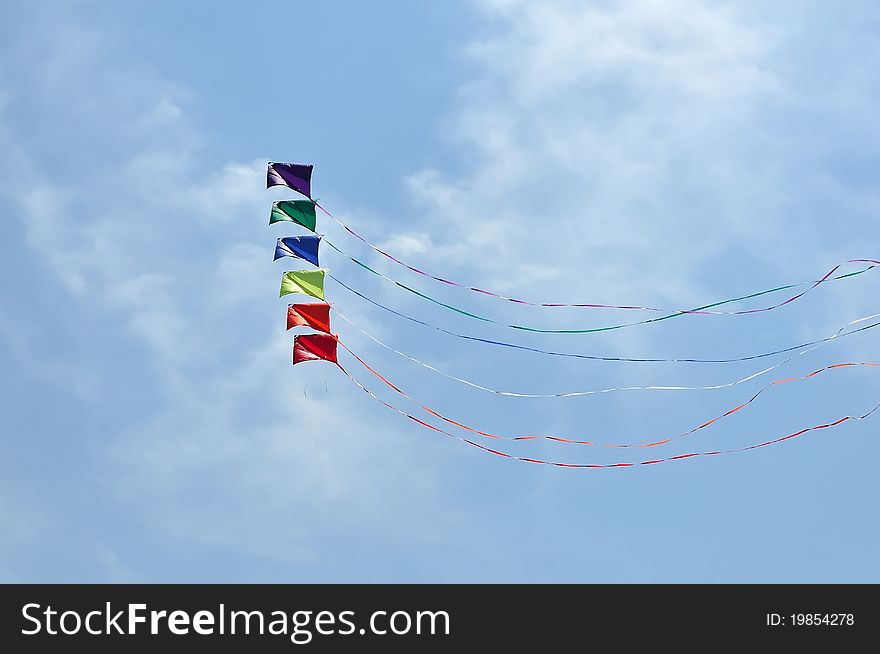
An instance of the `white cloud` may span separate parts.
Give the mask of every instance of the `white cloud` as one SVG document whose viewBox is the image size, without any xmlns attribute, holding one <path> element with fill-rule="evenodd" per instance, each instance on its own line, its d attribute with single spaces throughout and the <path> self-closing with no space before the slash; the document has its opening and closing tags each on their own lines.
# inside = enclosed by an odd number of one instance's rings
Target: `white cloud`
<svg viewBox="0 0 880 654">
<path fill-rule="evenodd" d="M 420 234 L 416 235 L 408 234 L 395 234 L 388 240 L 380 245 L 381 249 L 389 250 L 400 253 L 403 256 L 421 255 L 428 251 L 432 248 L 430 237 L 426 234 Z"/>
<path fill-rule="evenodd" d="M 415 201 L 431 216 L 423 231 L 450 234 L 435 252 L 462 265 L 476 260 L 479 274 L 504 290 L 530 284 L 527 274 L 510 275 L 510 270 L 547 269 L 564 297 L 614 296 L 634 302 L 687 301 L 698 289 L 687 290 L 702 265 L 729 242 L 764 228 L 739 220 L 737 196 L 757 184 L 772 203 L 774 178 L 743 156 L 743 142 L 762 138 L 759 132 L 745 138 L 741 131 L 757 106 L 778 94 L 781 85 L 765 62 L 778 35 L 739 16 L 732 7 L 685 0 L 663 2 L 547 3 L 484 3 L 493 26 L 468 48 L 484 72 L 462 89 L 463 105 L 451 133 L 474 157 L 459 177 L 425 169 L 407 180 Z M 655 267 L 633 262 L 620 277 L 620 262 L 655 261 L 674 249 L 676 255 L 659 274 Z M 546 291 L 546 275 L 534 281 L 534 292 Z M 688 239 L 697 247 L 681 248 Z"/>
<path fill-rule="evenodd" d="M 430 472 L 408 458 L 403 446 L 410 433 L 383 430 L 383 421 L 365 426 L 353 406 L 363 400 L 346 385 L 332 398 L 322 390 L 326 378 L 336 379 L 333 368 L 290 371 L 290 334 L 282 334 L 277 266 L 272 266 L 272 237 L 265 227 L 271 199 L 264 189 L 265 159 L 206 166 L 197 146 L 201 136 L 188 120 L 185 93 L 156 73 L 125 63 L 113 55 L 120 45 L 72 24 L 48 23 L 40 59 L 28 59 L 29 46 L 19 50 L 30 72 L 17 78 L 35 86 L 21 91 L 55 98 L 70 96 L 73 102 L 61 108 L 67 126 L 112 147 L 91 169 L 69 165 L 78 158 L 62 151 L 51 163 L 34 155 L 38 148 L 1 129 L 8 146 L 2 167 L 16 173 L 4 181 L 2 191 L 15 207 L 32 251 L 43 258 L 55 284 L 105 316 L 109 332 L 124 328 L 136 341 L 126 363 L 129 368 L 153 367 L 157 384 L 148 391 L 158 404 L 144 404 L 138 417 L 106 437 L 107 461 L 114 474 L 114 491 L 121 494 L 158 538 L 230 546 L 283 560 L 308 560 L 321 554 L 315 550 L 315 529 L 393 530 L 430 535 L 444 519 Z M 120 553 L 98 542 L 95 553 L 118 575 L 137 579 L 140 571 Z M 184 499 L 207 489 L 216 494 L 215 503 L 188 504 Z M 128 379 L 116 379 L 113 385 L 125 389 Z"/>
<path fill-rule="evenodd" d="M 677 91 L 693 99 L 725 99 L 748 98 L 758 91 L 773 87 L 776 83 L 761 66 L 761 59 L 768 53 L 768 30 L 746 25 L 731 5 L 690 0 L 641 0 L 592 4 L 572 2 L 486 4 L 488 12 L 506 25 L 504 33 L 473 43 L 470 51 L 498 78 L 517 81 L 507 89 L 521 106 L 542 106 L 559 93 L 568 98 L 586 85 L 601 90 L 617 91 L 622 83 L 647 93 Z M 614 95 L 600 100 L 607 103 Z"/>
</svg>

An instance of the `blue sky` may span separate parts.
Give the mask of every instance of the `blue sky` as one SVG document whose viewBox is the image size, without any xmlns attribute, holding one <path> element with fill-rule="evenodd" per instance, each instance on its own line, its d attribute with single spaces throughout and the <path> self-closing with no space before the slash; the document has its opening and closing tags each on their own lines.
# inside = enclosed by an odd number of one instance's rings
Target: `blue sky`
<svg viewBox="0 0 880 654">
<path fill-rule="evenodd" d="M 266 161 L 315 161 L 314 192 L 327 207 L 373 240 L 427 270 L 527 298 L 682 307 L 819 276 L 848 258 L 878 258 L 880 143 L 875 116 L 880 93 L 880 8 L 871 2 L 726 3 L 677 0 L 524 3 L 511 0 L 446 3 L 146 3 L 8 3 L 0 31 L 0 191 L 3 310 L 0 314 L 0 579 L 5 581 L 420 582 L 880 581 L 876 484 L 880 417 L 743 455 L 624 470 L 576 472 L 505 461 L 420 429 L 371 401 L 330 365 L 290 366 L 291 334 L 282 331 L 286 301 L 276 298 L 280 274 L 292 264 L 271 261 L 275 239 L 296 228 L 266 225 L 271 202 L 291 195 L 264 188 Z M 338 320 L 345 343 L 417 397 L 461 420 L 498 432 L 538 431 L 608 440 L 647 440 L 685 430 L 741 402 L 773 378 L 803 374 L 833 362 L 878 360 L 874 331 L 834 342 L 748 384 L 719 391 L 614 394 L 576 399 L 511 400 L 457 386 L 378 347 Z M 877 272 L 827 285 L 779 311 L 748 316 L 689 317 L 606 334 L 531 336 L 467 321 L 375 280 L 327 250 L 321 262 L 349 284 L 405 312 L 458 331 L 591 354 L 664 357 L 738 357 L 828 336 L 850 320 L 879 312 Z M 328 298 L 363 328 L 416 357 L 489 386 L 534 393 L 644 384 L 720 384 L 754 373 L 762 365 L 633 364 L 551 360 L 444 337 L 383 313 L 328 281 Z M 670 448 L 669 454 L 752 443 L 867 409 L 880 401 L 880 372 L 845 369 L 769 391 L 745 411 Z M 319 231 L 383 271 L 450 302 L 509 321 L 562 326 L 608 324 L 632 313 L 526 309 L 444 288 L 389 266 L 324 219 Z M 519 444 L 510 451 L 572 461 L 627 461 L 626 453 L 555 444 Z M 342 360 L 359 378 L 395 403 L 350 360 Z"/>
</svg>

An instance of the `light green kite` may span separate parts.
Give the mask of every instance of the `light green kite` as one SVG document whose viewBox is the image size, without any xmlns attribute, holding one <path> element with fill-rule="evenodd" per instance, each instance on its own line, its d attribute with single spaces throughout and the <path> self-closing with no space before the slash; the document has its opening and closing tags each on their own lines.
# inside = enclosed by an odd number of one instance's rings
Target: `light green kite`
<svg viewBox="0 0 880 654">
<path fill-rule="evenodd" d="M 321 269 L 294 271 L 285 272 L 282 277 L 279 297 L 293 293 L 300 293 L 324 300 L 324 279 L 327 269 L 319 268 Z"/>
</svg>

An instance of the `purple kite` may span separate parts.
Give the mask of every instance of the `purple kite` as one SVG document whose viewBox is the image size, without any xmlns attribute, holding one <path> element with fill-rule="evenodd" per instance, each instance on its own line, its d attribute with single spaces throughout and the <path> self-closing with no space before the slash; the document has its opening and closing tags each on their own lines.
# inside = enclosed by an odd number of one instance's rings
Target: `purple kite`
<svg viewBox="0 0 880 654">
<path fill-rule="evenodd" d="M 287 186 L 311 199 L 310 186 L 310 182 L 313 168 L 313 164 L 279 163 L 269 162 L 267 172 L 267 188 L 280 185 Z"/>
</svg>

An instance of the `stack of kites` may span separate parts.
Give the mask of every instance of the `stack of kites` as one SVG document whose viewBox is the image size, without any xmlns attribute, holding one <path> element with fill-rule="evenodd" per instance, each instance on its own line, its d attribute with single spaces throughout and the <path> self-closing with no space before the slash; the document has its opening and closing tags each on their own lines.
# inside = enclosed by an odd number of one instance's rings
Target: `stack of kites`
<svg viewBox="0 0 880 654">
<path fill-rule="evenodd" d="M 289 304 L 287 314 L 287 330 L 297 327 L 308 327 L 321 333 L 294 336 L 293 365 L 306 361 L 325 360 L 337 363 L 337 347 L 338 337 L 330 331 L 330 305 L 324 301 L 324 282 L 326 270 L 320 267 L 318 253 L 321 236 L 311 235 L 283 237 L 277 239 L 274 260 L 286 257 L 300 259 L 313 265 L 314 269 L 283 272 L 279 297 L 297 293 L 316 298 L 319 302 Z M 309 164 L 291 164 L 269 163 L 266 188 L 279 185 L 287 186 L 310 198 L 310 183 L 313 166 Z M 274 202 L 270 216 L 270 224 L 285 221 L 294 222 L 314 232 L 316 225 L 315 203 L 311 199 Z"/>
<path fill-rule="evenodd" d="M 607 442 L 542 434 L 504 435 L 477 428 L 435 411 L 395 384 L 351 350 L 331 330 L 330 311 L 377 344 L 411 362 L 461 384 L 496 395 L 525 398 L 558 398 L 637 390 L 699 390 L 728 388 L 751 381 L 835 340 L 880 327 L 880 313 L 853 320 L 825 338 L 756 354 L 726 359 L 614 357 L 544 349 L 511 342 L 459 333 L 390 308 L 336 278 L 318 262 L 321 242 L 358 267 L 407 292 L 465 318 L 523 332 L 559 334 L 580 334 L 611 331 L 692 315 L 720 314 L 741 315 L 771 311 L 800 299 L 821 284 L 862 275 L 880 266 L 880 260 L 853 259 L 836 266 L 816 280 L 784 285 L 686 309 L 667 309 L 647 306 L 535 301 L 512 297 L 428 273 L 401 260 L 373 244 L 324 208 L 311 194 L 312 164 L 269 162 L 267 172 L 267 188 L 284 186 L 307 198 L 278 201 L 272 204 L 269 223 L 293 223 L 308 230 L 310 234 L 277 238 L 274 260 L 289 258 L 311 264 L 310 268 L 283 272 L 279 297 L 302 293 L 315 301 L 287 305 L 287 329 L 306 327 L 314 333 L 296 334 L 293 343 L 293 365 L 308 361 L 327 361 L 335 364 L 348 379 L 378 403 L 422 427 L 498 456 L 530 463 L 577 469 L 623 468 L 751 451 L 845 423 L 864 420 L 880 409 L 880 403 L 864 413 L 847 416 L 743 447 L 695 452 L 623 463 L 572 463 L 516 455 L 485 444 L 489 441 L 542 441 L 609 448 L 655 448 L 691 435 L 747 407 L 766 391 L 781 384 L 810 379 L 831 370 L 880 367 L 880 363 L 861 361 L 830 364 L 799 377 L 786 377 L 767 384 L 742 403 L 677 434 L 625 443 Z M 538 353 L 553 357 L 626 362 L 726 363 L 759 360 L 786 354 L 786 359 L 744 377 L 724 383 L 702 386 L 635 386 L 542 394 L 526 393 L 492 388 L 451 374 L 399 350 L 362 330 L 325 299 L 324 280 L 328 277 L 363 300 L 398 317 L 449 336 L 498 347 Z M 652 312 L 651 318 L 582 329 L 549 329 L 529 325 L 509 324 L 447 303 L 383 274 L 316 234 L 318 210 L 381 256 L 411 272 L 444 285 L 461 288 L 482 296 L 534 307 L 572 307 Z M 383 399 L 349 373 L 338 361 L 339 347 L 383 385 L 427 414 L 422 419 Z M 785 299 L 756 308 L 728 311 L 719 309 L 729 304 L 785 292 Z M 858 265 L 856 269 L 844 273 L 844 266 Z"/>
</svg>

